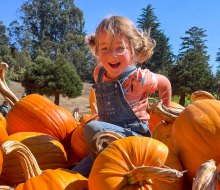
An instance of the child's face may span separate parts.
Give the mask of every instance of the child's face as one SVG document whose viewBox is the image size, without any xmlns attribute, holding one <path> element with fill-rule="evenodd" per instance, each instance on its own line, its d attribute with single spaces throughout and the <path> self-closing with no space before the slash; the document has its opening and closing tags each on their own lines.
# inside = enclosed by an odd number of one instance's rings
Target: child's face
<svg viewBox="0 0 220 190">
<path fill-rule="evenodd" d="M 132 59 L 132 57 L 131 48 L 127 39 L 127 38 L 122 35 L 117 34 L 119 35 L 112 36 L 103 31 L 103 32 L 100 33 L 98 40 L 98 51 L 97 53 L 99 57 L 100 61 L 106 70 L 107 74 L 107 78 L 108 77 L 112 79 L 118 79 L 118 78 L 127 68 L 133 64 Z"/>
</svg>

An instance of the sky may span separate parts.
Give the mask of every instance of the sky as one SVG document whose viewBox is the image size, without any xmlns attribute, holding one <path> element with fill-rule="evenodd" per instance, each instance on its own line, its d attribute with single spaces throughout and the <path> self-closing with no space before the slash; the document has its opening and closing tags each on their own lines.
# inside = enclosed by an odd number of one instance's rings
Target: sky
<svg viewBox="0 0 220 190">
<path fill-rule="evenodd" d="M 172 50 L 175 55 L 178 55 L 181 42 L 182 42 L 181 37 L 186 36 L 185 32 L 194 26 L 205 29 L 207 35 L 205 44 L 208 48 L 207 50 L 210 57 L 209 64 L 213 67 L 213 71 L 215 74 L 217 64 L 216 59 L 216 55 L 219 50 L 220 46 L 220 0 L 181 0 L 183 1 L 175 0 L 106 0 L 74 0 L 76 7 L 83 11 L 85 23 L 85 30 L 87 34 L 94 33 L 96 28 L 103 18 L 112 15 L 118 15 L 125 16 L 132 20 L 137 25 L 137 20 L 140 16 L 144 7 L 145 9 L 149 3 L 154 8 L 154 12 L 161 25 L 160 28 L 169 39 L 169 42 L 172 47 Z M 5 26 L 8 26 L 11 21 L 18 19 L 19 15 L 18 10 L 25 0 L 0 0 L 0 21 L 2 21 Z"/>
</svg>

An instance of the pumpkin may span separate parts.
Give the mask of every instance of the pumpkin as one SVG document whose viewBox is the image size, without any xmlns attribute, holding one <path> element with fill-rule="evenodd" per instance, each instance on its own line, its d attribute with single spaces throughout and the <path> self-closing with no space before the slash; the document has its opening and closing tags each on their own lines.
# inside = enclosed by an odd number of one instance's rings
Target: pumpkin
<svg viewBox="0 0 220 190">
<path fill-rule="evenodd" d="M 81 160 L 86 157 L 89 153 L 89 150 L 83 136 L 84 128 L 85 127 L 87 123 L 96 118 L 97 115 L 96 114 L 90 115 L 92 114 L 84 114 L 80 119 L 78 125 L 74 131 L 73 132 L 71 139 L 71 145 L 73 149 L 73 150 L 76 154 L 79 159 L 80 160 Z"/>
<path fill-rule="evenodd" d="M 8 136 L 8 134 L 6 130 L 6 120 L 0 112 L 0 143 L 2 143 Z"/>
<path fill-rule="evenodd" d="M 170 150 L 174 151 L 174 147 L 171 136 L 172 126 L 173 128 L 173 122 L 172 122 L 160 121 L 162 122 L 157 123 L 154 127 L 152 131 L 152 137 L 155 139 L 160 140 L 158 141 L 162 142 L 167 145 Z M 171 104 L 169 108 L 170 109 L 174 111 L 178 109 L 179 111 L 180 114 L 183 109 L 184 111 L 184 107 L 177 103 L 173 102 L 171 102 Z"/>
<path fill-rule="evenodd" d="M 11 134 L 19 132 L 38 132 L 47 134 L 52 136 L 56 138 L 64 144 L 64 146 L 70 146 L 70 142 L 71 136 L 73 131 L 77 125 L 77 121 L 75 120 L 70 112 L 62 107 L 56 105 L 49 100 L 43 96 L 35 94 L 32 94 L 25 97 L 20 100 L 13 106 L 9 112 L 6 117 L 7 125 L 7 130 L 8 134 Z"/>
<path fill-rule="evenodd" d="M 96 97 L 95 92 L 93 88 L 91 88 L 89 96 L 89 102 L 92 115 L 93 114 L 97 114 L 98 112 L 96 101 Z"/>
<path fill-rule="evenodd" d="M 152 132 L 155 126 L 163 121 L 162 120 L 162 119 L 159 115 L 155 114 L 153 110 L 151 111 L 150 112 L 149 127 L 150 131 Z M 179 104 L 175 102 L 171 101 L 169 108 L 171 110 L 176 110 L 181 111 L 185 108 Z"/>
<path fill-rule="evenodd" d="M 9 154 L 13 152 L 19 159 L 25 172 L 24 172 L 26 180 L 24 183 L 22 183 L 15 187 L 15 190 L 49 190 L 53 189 L 60 190 L 68 189 L 75 190 L 87 190 L 88 188 L 88 184 L 87 179 L 79 174 L 69 170 L 65 169 L 47 169 L 43 171 L 40 169 L 35 158 L 29 149 L 24 144 L 17 141 L 14 141 L 8 140 L 1 145 L 1 149 L 4 153 L 5 154 Z"/>
<path fill-rule="evenodd" d="M 161 122 L 159 123 L 153 128 L 152 133 L 152 138 L 156 139 L 161 142 L 168 146 L 169 150 L 174 151 L 174 147 L 173 142 L 171 136 L 172 132 L 173 122 L 168 122 L 170 123 L 165 122 Z"/>
<path fill-rule="evenodd" d="M 49 169 L 63 168 L 67 168 L 67 158 L 66 153 L 63 146 L 58 140 L 51 136 L 45 134 L 33 132 L 21 132 L 10 135 L 9 136 L 7 140 L 14 140 L 20 142 L 21 142 L 29 148 L 36 159 L 39 165 L 42 170 Z M 5 155 L 2 170 L 2 175 L 1 173 L 0 179 L 8 184 L 15 185 L 13 184 L 18 184 L 25 181 L 22 168 L 18 159 L 14 154 L 10 154 L 6 156 Z"/>
<path fill-rule="evenodd" d="M 7 140 L 8 135 L 6 129 L 6 120 L 0 112 L 0 145 L 6 138 Z M 0 173 L 1 175 L 3 161 L 3 157 L 1 151 L 0 153 Z"/>
<path fill-rule="evenodd" d="M 173 125 L 172 134 L 172 138 L 175 146 L 175 150 L 183 165 L 183 166 L 187 171 L 187 178 L 191 184 L 201 164 L 211 159 L 215 160 L 218 163 L 220 160 L 220 151 L 219 153 L 220 145 L 220 101 L 216 100 L 208 99 L 204 99 L 202 100 L 198 100 L 188 105 L 175 121 Z"/>
<path fill-rule="evenodd" d="M 182 168 L 178 158 L 177 159 L 176 155 L 169 151 L 167 146 L 160 142 L 154 139 L 146 137 L 141 137 L 133 136 L 120 139 L 113 142 L 98 155 L 95 160 L 88 180 L 89 182 L 89 190 L 95 190 L 112 189 L 116 190 L 125 189 L 142 190 L 146 189 L 157 190 L 163 189 L 170 190 L 174 190 L 182 189 L 182 182 L 181 178 L 182 174 L 183 173 L 179 172 Z M 180 180 L 175 181 L 174 178 L 178 179 Z M 167 173 L 170 173 L 169 178 Z M 175 175 L 180 173 L 181 175 Z"/>
</svg>

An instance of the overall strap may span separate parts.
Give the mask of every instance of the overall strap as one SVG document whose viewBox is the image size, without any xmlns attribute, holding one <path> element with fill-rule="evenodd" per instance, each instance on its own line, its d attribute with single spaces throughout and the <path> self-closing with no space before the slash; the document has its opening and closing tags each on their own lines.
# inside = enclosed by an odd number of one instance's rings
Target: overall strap
<svg viewBox="0 0 220 190">
<path fill-rule="evenodd" d="M 138 68 L 135 66 L 131 66 L 127 68 L 124 73 L 121 74 L 119 78 L 120 83 L 123 84 L 126 79 Z M 102 81 L 103 76 L 105 72 L 105 71 L 104 67 L 101 67 L 99 71 L 98 76 L 97 83 L 101 83 Z"/>
<path fill-rule="evenodd" d="M 120 83 L 123 84 L 126 79 L 132 74 L 133 74 L 133 72 L 138 68 L 135 66 L 131 66 L 127 68 L 124 73 L 121 74 L 119 78 Z"/>
<path fill-rule="evenodd" d="M 101 83 L 102 81 L 102 79 L 104 75 L 105 71 L 104 67 L 101 67 L 98 74 L 97 83 Z"/>
</svg>

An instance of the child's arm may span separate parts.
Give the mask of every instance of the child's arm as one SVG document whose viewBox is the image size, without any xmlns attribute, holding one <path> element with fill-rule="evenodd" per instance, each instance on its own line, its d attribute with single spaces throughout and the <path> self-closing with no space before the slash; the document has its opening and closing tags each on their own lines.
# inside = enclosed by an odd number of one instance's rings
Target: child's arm
<svg viewBox="0 0 220 190">
<path fill-rule="evenodd" d="M 169 107 L 170 105 L 172 93 L 171 84 L 168 78 L 162 75 L 158 74 L 157 75 L 158 82 L 157 87 L 157 91 L 159 92 L 159 96 L 165 106 Z"/>
</svg>

